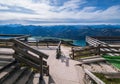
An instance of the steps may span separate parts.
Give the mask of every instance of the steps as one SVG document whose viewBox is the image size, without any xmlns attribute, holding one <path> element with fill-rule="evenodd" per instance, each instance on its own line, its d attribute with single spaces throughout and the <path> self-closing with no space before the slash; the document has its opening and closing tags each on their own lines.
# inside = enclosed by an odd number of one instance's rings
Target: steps
<svg viewBox="0 0 120 84">
<path fill-rule="evenodd" d="M 18 72 L 20 74 L 17 78 L 17 80 L 13 81 L 15 82 L 10 84 L 26 84 L 29 79 L 30 75 L 31 77 L 32 71 L 26 68 L 27 69 L 19 70 L 21 73 Z M 17 77 L 15 75 L 13 76 Z M 16 74 L 19 75 L 17 73 Z M 22 71 L 23 72 L 21 72 L 21 71 Z"/>
<path fill-rule="evenodd" d="M 4 67 L 15 60 L 14 59 L 12 56 L 12 55 L 14 52 L 12 49 L 0 48 L 0 70 Z"/>
<path fill-rule="evenodd" d="M 38 84 L 39 82 L 39 75 L 40 77 L 39 73 L 35 73 L 32 69 L 25 67 L 21 67 L 19 63 L 15 62 L 13 63 L 6 68 L 1 71 L 0 74 L 0 84 Z M 46 76 L 44 76 L 44 82 L 40 83 L 41 84 L 48 84 L 49 78 L 46 79 Z"/>
<path fill-rule="evenodd" d="M 82 64 L 82 66 L 86 69 L 87 69 L 92 72 L 104 73 L 107 72 L 118 72 L 108 64 L 105 62 L 96 62 L 96 63 Z"/>
<path fill-rule="evenodd" d="M 10 75 L 11 77 L 11 73 L 12 74 L 19 68 L 18 64 L 14 63 L 16 64 L 13 64 L 4 69 L 0 72 L 0 84 L 6 80 L 6 77 L 7 79 Z"/>
<path fill-rule="evenodd" d="M 40 75 L 36 75 L 40 73 L 35 73 L 32 69 L 26 66 L 21 66 L 21 64 L 19 62 L 15 61 L 15 60 L 12 55 L 14 52 L 12 49 L 4 49 L 0 48 L 0 84 L 39 84 L 39 83 L 39 79 Z M 44 76 L 44 82 L 41 82 L 40 84 L 48 84 L 48 79 L 49 81 L 48 75 L 46 79 L 46 76 Z"/>
<path fill-rule="evenodd" d="M 6 66 L 0 70 L 0 84 L 38 84 L 39 82 L 39 75 L 35 75 L 38 74 L 40 73 L 36 73 L 31 69 L 30 68 L 23 66 L 25 67 L 20 66 L 20 63 L 15 62 L 17 61 L 12 61 L 14 62 L 10 63 Z M 45 82 L 39 84 L 48 84 L 49 77 L 47 80 L 45 77 L 47 76 L 44 76 L 44 81 Z"/>
<path fill-rule="evenodd" d="M 81 59 L 81 60 L 83 64 L 82 63 L 83 68 L 87 69 L 92 72 L 102 73 L 109 72 L 117 72 L 114 68 L 107 63 L 104 58 L 100 57 L 88 57 L 90 58 Z"/>
</svg>

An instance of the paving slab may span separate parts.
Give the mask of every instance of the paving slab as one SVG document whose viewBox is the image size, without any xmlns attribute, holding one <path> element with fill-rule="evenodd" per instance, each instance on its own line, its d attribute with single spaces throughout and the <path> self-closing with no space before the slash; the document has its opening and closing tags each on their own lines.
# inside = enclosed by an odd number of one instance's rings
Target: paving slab
<svg viewBox="0 0 120 84">
<path fill-rule="evenodd" d="M 52 79 L 54 82 L 54 84 L 84 84 L 83 79 L 82 81 L 84 74 L 81 67 L 79 70 L 78 67 L 76 69 L 77 64 L 80 64 L 80 62 L 73 60 L 69 58 L 70 48 L 68 47 L 69 48 L 62 46 L 61 49 L 62 49 L 62 53 L 65 53 L 58 59 L 56 59 L 56 50 L 54 49 L 48 49 L 50 50 L 46 49 L 42 49 L 44 50 L 38 48 L 38 50 L 43 52 L 49 55 L 49 57 L 47 61 L 50 69 L 50 75 Z M 78 73 L 79 72 L 81 73 Z"/>
</svg>

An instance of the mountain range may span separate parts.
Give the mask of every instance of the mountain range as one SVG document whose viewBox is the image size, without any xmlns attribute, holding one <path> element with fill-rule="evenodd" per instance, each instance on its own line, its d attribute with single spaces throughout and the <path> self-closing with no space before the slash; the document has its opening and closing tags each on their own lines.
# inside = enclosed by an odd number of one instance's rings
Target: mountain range
<svg viewBox="0 0 120 84">
<path fill-rule="evenodd" d="M 65 38 L 69 39 L 78 40 L 85 37 L 86 36 L 120 36 L 120 25 L 58 25 L 54 26 L 56 25 L 52 26 L 40 26 L 28 25 L 14 24 L 11 24 L 7 25 L 0 25 L 0 34 L 28 34 L 34 36 L 50 37 Z"/>
</svg>

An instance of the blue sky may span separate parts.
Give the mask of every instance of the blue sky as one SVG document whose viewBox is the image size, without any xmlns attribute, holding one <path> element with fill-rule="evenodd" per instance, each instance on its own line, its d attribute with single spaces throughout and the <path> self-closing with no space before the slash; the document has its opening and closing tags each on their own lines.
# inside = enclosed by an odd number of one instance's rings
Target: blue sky
<svg viewBox="0 0 120 84">
<path fill-rule="evenodd" d="M 79 24 L 120 24 L 120 0 L 0 0 L 0 24 L 36 24 L 53 23 L 57 24 L 59 23 L 63 23 L 65 24 L 70 23 Z"/>
</svg>

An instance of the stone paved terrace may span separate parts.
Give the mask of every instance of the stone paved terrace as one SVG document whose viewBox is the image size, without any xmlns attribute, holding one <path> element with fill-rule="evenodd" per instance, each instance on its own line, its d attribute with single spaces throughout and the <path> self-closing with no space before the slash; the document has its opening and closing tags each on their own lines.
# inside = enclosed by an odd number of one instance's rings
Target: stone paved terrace
<svg viewBox="0 0 120 84">
<path fill-rule="evenodd" d="M 84 73 L 81 67 L 80 67 L 76 65 L 81 63 L 80 62 L 72 60 L 69 58 L 70 48 L 71 47 L 68 47 L 62 46 L 61 49 L 64 55 L 65 56 L 61 56 L 60 59 L 56 59 L 56 52 L 55 47 L 52 47 L 52 46 L 48 49 L 47 47 L 43 47 L 39 46 L 41 47 L 33 47 L 35 48 L 39 49 L 38 50 L 43 52 L 49 55 L 49 57 L 47 61 L 50 68 L 50 83 L 57 84 L 84 84 L 83 79 Z"/>
</svg>

